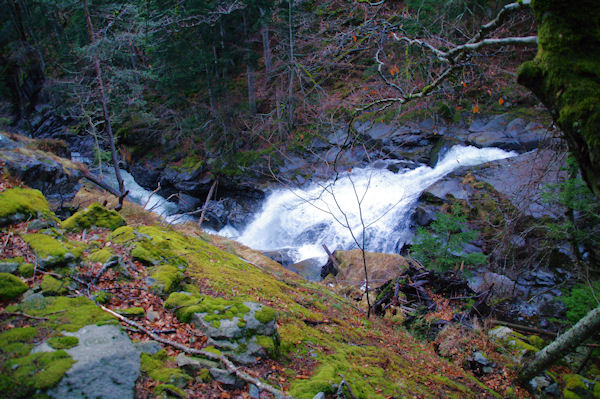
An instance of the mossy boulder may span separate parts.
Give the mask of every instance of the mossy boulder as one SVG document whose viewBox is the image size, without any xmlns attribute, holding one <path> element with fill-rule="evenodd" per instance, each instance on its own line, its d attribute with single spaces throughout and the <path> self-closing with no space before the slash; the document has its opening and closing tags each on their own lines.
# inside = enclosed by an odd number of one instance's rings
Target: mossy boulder
<svg viewBox="0 0 600 399">
<path fill-rule="evenodd" d="M 34 272 L 34 265 L 30 263 L 24 263 L 19 266 L 18 271 L 19 275 L 26 278 L 32 277 Z"/>
<path fill-rule="evenodd" d="M 20 265 L 24 262 L 24 258 L 22 257 L 16 257 L 12 258 L 0 259 L 0 273 L 15 273 L 18 269 Z"/>
<path fill-rule="evenodd" d="M 140 356 L 141 368 L 142 372 L 146 373 L 151 379 L 164 383 L 173 385 L 179 388 L 182 388 L 186 386 L 188 382 L 192 381 L 192 378 L 179 368 L 171 368 L 167 367 L 168 358 L 165 350 L 161 350 L 152 355 L 143 352 Z"/>
<path fill-rule="evenodd" d="M 116 312 L 124 316 L 129 317 L 140 317 L 144 316 L 145 312 L 144 308 L 138 307 L 131 307 L 133 308 L 129 308 L 117 309 Z"/>
<path fill-rule="evenodd" d="M 69 290 L 69 283 L 68 279 L 60 280 L 50 275 L 45 275 L 43 279 L 41 284 L 42 294 L 45 296 L 55 296 L 67 294 Z"/>
<path fill-rule="evenodd" d="M 179 319 L 183 321 L 189 321 L 204 332 L 220 350 L 230 355 L 237 361 L 244 364 L 251 364 L 259 357 L 274 355 L 278 352 L 279 338 L 276 327 L 276 319 L 274 310 L 255 302 L 236 300 L 228 300 L 216 297 L 196 295 L 184 292 L 172 293 L 165 303 L 165 308 L 174 308 Z"/>
<path fill-rule="evenodd" d="M 81 249 L 74 245 L 62 242 L 46 234 L 24 234 L 22 237 L 34 252 L 37 258 L 39 267 L 46 269 L 54 267 L 71 265 L 78 259 L 81 254 Z"/>
<path fill-rule="evenodd" d="M 56 336 L 49 338 L 47 342 L 51 347 L 58 350 L 63 349 L 69 349 L 75 346 L 79 343 L 79 338 L 72 336 L 65 336 L 61 334 Z"/>
<path fill-rule="evenodd" d="M 87 260 L 93 262 L 98 262 L 103 264 L 109 259 L 113 256 L 113 251 L 109 248 L 106 247 L 101 249 L 94 251 L 87 256 Z"/>
<path fill-rule="evenodd" d="M 577 374 L 568 374 L 562 377 L 565 383 L 563 394 L 565 399 L 600 399 L 600 383 L 589 380 Z"/>
<path fill-rule="evenodd" d="M 23 293 L 28 290 L 28 285 L 24 283 L 21 279 L 9 273 L 0 273 L 0 300 L 8 300 L 13 299 L 19 296 Z"/>
<path fill-rule="evenodd" d="M 169 265 L 162 265 L 151 269 L 151 274 L 146 280 L 147 284 L 154 291 L 160 295 L 166 295 L 177 289 L 180 283 L 185 276 L 182 270 L 180 270 L 177 266 Z"/>
<path fill-rule="evenodd" d="M 116 229 L 111 233 L 109 237 L 111 241 L 122 244 L 127 242 L 132 241 L 136 238 L 135 230 L 129 226 L 123 226 Z"/>
<path fill-rule="evenodd" d="M 526 336 L 504 326 L 499 326 L 487 332 L 490 338 L 504 346 L 512 355 L 513 360 L 520 364 L 523 361 L 524 357 L 528 357 L 538 352 L 540 350 L 534 345 L 539 343 L 537 336 L 530 341 Z"/>
<path fill-rule="evenodd" d="M 50 210 L 47 202 L 40 190 L 17 188 L 13 188 L 3 191 L 0 195 L 0 226 L 45 216 L 45 217 L 56 218 Z"/>
<path fill-rule="evenodd" d="M 76 213 L 62 222 L 61 227 L 66 230 L 75 231 L 86 229 L 92 227 L 104 227 L 113 230 L 126 224 L 125 220 L 114 210 L 109 210 L 99 204 L 93 204 L 84 210 Z"/>
</svg>

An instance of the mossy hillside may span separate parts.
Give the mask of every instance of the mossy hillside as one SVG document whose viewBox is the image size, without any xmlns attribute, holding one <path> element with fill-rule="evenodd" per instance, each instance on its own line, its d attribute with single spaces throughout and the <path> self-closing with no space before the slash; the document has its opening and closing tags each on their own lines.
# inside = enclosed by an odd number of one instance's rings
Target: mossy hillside
<svg viewBox="0 0 600 399">
<path fill-rule="evenodd" d="M 123 244 L 135 240 L 136 236 L 133 228 L 129 226 L 123 226 L 116 229 L 110 234 L 109 238 L 112 242 Z"/>
<path fill-rule="evenodd" d="M 0 300 L 8 300 L 16 298 L 25 292 L 29 287 L 18 277 L 8 273 L 0 273 Z"/>
<path fill-rule="evenodd" d="M 109 210 L 99 204 L 92 204 L 89 207 L 82 211 L 77 212 L 62 222 L 61 227 L 66 230 L 75 231 L 86 229 L 93 227 L 104 227 L 113 230 L 126 224 L 125 220 L 114 210 Z"/>
<path fill-rule="evenodd" d="M 563 376 L 565 386 L 563 390 L 563 395 L 564 399 L 582 399 L 587 398 L 600 399 L 600 383 L 588 380 L 577 374 L 568 374 Z"/>
<path fill-rule="evenodd" d="M 81 256 L 82 250 L 81 245 L 77 245 L 69 243 L 64 243 L 48 235 L 39 233 L 37 234 L 23 234 L 22 237 L 34 252 L 41 267 L 52 267 L 68 265 L 69 264 Z"/>
<path fill-rule="evenodd" d="M 18 188 L 18 187 L 3 191 L 0 195 L 0 226 L 25 220 L 44 216 L 56 219 L 54 215 L 50 210 L 47 202 L 40 190 Z"/>
<path fill-rule="evenodd" d="M 475 398 L 480 396 L 468 387 L 450 379 L 436 378 L 441 376 L 435 374 L 417 373 L 412 372 L 414 367 L 408 359 L 399 356 L 393 352 L 378 347 L 370 346 L 361 347 L 357 346 L 341 344 L 335 354 L 320 356 L 321 363 L 314 372 L 310 379 L 298 379 L 292 382 L 290 389 L 291 396 L 300 399 L 312 399 L 316 393 L 321 392 L 334 395 L 337 390 L 332 384 L 339 384 L 341 374 L 352 388 L 355 397 L 360 398 L 411 397 L 436 398 L 442 396 L 450 396 L 454 393 L 458 397 L 465 398 L 470 397 Z M 436 384 L 426 387 L 426 381 L 436 380 Z"/>
</svg>

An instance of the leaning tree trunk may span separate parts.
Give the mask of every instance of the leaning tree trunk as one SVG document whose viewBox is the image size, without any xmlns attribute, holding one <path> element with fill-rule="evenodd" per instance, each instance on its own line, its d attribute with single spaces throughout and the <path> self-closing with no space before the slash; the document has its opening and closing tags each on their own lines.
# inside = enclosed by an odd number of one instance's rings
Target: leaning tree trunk
<svg viewBox="0 0 600 399">
<path fill-rule="evenodd" d="M 113 134 L 110 119 L 108 108 L 108 101 L 105 93 L 99 60 L 97 55 L 93 53 L 93 61 L 97 82 L 99 87 L 100 97 L 105 125 L 105 130 L 107 133 L 111 150 L 112 159 L 119 190 L 119 210 L 122 206 L 123 200 L 127 193 L 125 192 L 123 180 L 120 173 Z M 87 3 L 87 0 L 83 0 L 84 10 L 87 22 L 91 45 L 95 44 L 95 35 L 93 26 Z"/>
<path fill-rule="evenodd" d="M 600 60 L 600 1 L 596 0 L 537 0 L 532 3 L 536 18 L 538 34 L 538 51 L 534 60 L 524 63 L 519 70 L 518 81 L 532 91 L 550 111 L 554 120 L 563 132 L 570 150 L 578 161 L 583 177 L 597 197 L 600 197 Z"/>
<path fill-rule="evenodd" d="M 561 335 L 535 355 L 523 368 L 520 373 L 519 378 L 522 382 L 527 382 L 575 348 L 580 345 L 583 341 L 597 333 L 600 328 L 600 306 L 590 312 L 565 333 Z"/>
</svg>

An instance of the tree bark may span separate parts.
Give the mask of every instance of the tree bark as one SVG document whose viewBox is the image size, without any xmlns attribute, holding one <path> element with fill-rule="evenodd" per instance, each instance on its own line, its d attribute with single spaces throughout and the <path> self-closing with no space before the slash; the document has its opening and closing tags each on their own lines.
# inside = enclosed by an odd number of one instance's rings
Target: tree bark
<svg viewBox="0 0 600 399">
<path fill-rule="evenodd" d="M 93 62 L 100 94 L 100 98 L 101 102 L 105 126 L 105 130 L 108 136 L 112 159 L 119 190 L 119 205 L 122 206 L 122 201 L 126 194 L 124 188 L 124 184 L 120 173 L 113 134 L 110 119 L 108 108 L 108 100 L 106 96 L 101 72 L 100 63 L 97 55 L 93 53 Z M 91 45 L 95 44 L 95 35 L 93 26 L 87 3 L 87 0 L 83 0 L 84 10 L 87 22 Z"/>
<path fill-rule="evenodd" d="M 523 368 L 520 373 L 519 378 L 523 383 L 526 383 L 546 368 L 551 365 L 578 346 L 585 340 L 600 330 L 600 306 L 591 311 L 570 329 L 561 335 L 535 355 Z"/>
<path fill-rule="evenodd" d="M 561 0 L 537 0 L 532 2 L 538 27 L 538 51 L 534 60 L 525 63 L 519 68 L 518 81 L 533 92 L 549 110 L 555 122 L 562 130 L 570 150 L 577 159 L 583 177 L 596 196 L 600 198 L 600 135 L 598 127 L 600 123 L 600 84 L 600 39 L 597 34 L 600 30 L 600 2 L 596 0 L 579 0 L 566 2 Z"/>
</svg>

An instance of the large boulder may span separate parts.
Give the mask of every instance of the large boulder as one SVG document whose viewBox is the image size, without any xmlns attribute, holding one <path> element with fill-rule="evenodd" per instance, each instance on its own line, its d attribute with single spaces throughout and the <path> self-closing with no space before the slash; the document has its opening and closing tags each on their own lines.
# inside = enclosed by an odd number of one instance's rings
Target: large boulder
<svg viewBox="0 0 600 399">
<path fill-rule="evenodd" d="M 379 285 L 395 277 L 410 266 L 410 261 L 401 255 L 370 252 L 365 252 L 366 258 L 367 270 L 370 284 Z M 336 280 L 339 285 L 350 286 L 360 288 L 364 286 L 365 282 L 365 276 L 362 251 L 359 249 L 345 251 L 337 250 L 334 255 L 339 265 L 340 269 L 336 276 Z"/>
<path fill-rule="evenodd" d="M 140 356 L 127 334 L 123 332 L 119 325 L 88 325 L 73 333 L 65 333 L 66 336 L 71 336 L 78 339 L 78 345 L 65 350 L 75 362 L 57 386 L 51 389 L 47 393 L 50 397 L 63 399 L 88 398 L 97 397 L 118 399 L 131 397 L 135 396 L 135 383 L 140 374 Z M 38 351 L 48 350 L 48 347 L 39 347 Z"/>
<path fill-rule="evenodd" d="M 47 201 L 40 191 L 36 190 L 19 188 L 18 187 L 3 191 L 0 195 L 0 226 L 12 223 L 15 223 L 30 219 L 34 219 L 45 216 L 50 217 L 54 217 L 50 211 Z"/>
<path fill-rule="evenodd" d="M 42 191 L 49 200 L 58 202 L 71 200 L 79 189 L 79 181 L 81 177 L 81 173 L 76 165 L 69 160 L 42 151 L 24 147 L 19 147 L 11 149 L 5 148 L 0 150 L 0 159 L 4 162 L 7 172 L 21 181 L 28 186 Z"/>
<path fill-rule="evenodd" d="M 109 210 L 99 204 L 96 203 L 81 211 L 79 211 L 61 223 L 61 227 L 66 230 L 79 231 L 84 229 L 88 229 L 92 227 L 104 227 L 113 230 L 126 224 L 125 220 L 114 210 Z"/>
</svg>

